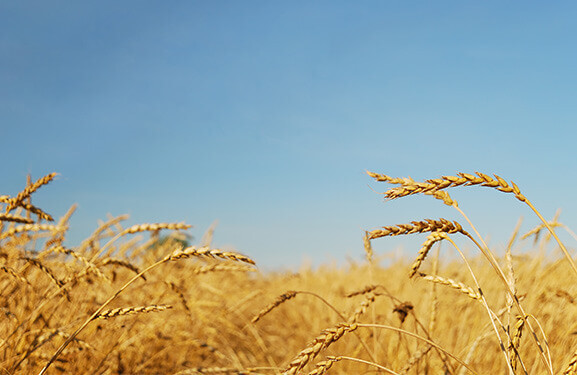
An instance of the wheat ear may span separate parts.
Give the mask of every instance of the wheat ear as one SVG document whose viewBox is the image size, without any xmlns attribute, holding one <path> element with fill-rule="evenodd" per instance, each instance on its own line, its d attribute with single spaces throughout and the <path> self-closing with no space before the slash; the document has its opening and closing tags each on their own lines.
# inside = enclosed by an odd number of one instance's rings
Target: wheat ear
<svg viewBox="0 0 577 375">
<path fill-rule="evenodd" d="M 293 291 L 287 291 L 281 295 L 273 302 L 260 311 L 251 321 L 252 323 L 256 323 L 257 322 L 263 317 L 275 308 L 277 307 L 286 301 L 295 297 L 298 293 L 299 292 Z"/>
<path fill-rule="evenodd" d="M 42 186 L 47 184 L 54 179 L 57 175 L 57 173 L 51 173 L 39 179 L 32 184 L 28 185 L 24 190 L 18 193 L 16 197 L 9 199 L 8 204 L 7 211 L 10 211 L 17 206 L 28 197 Z"/>
<path fill-rule="evenodd" d="M 327 349 L 332 344 L 337 341 L 346 333 L 351 332 L 357 329 L 357 324 L 350 325 L 348 324 L 340 324 L 337 326 L 323 330 L 319 336 L 315 337 L 309 346 L 301 351 L 290 363 L 284 371 L 283 375 L 295 375 L 299 371 L 313 359 L 322 351 Z"/>
<path fill-rule="evenodd" d="M 170 305 L 151 305 L 147 306 L 135 307 L 123 308 L 119 308 L 107 310 L 100 313 L 95 316 L 94 319 L 106 319 L 113 318 L 119 316 L 135 314 L 155 312 L 164 311 L 173 307 Z"/>
</svg>

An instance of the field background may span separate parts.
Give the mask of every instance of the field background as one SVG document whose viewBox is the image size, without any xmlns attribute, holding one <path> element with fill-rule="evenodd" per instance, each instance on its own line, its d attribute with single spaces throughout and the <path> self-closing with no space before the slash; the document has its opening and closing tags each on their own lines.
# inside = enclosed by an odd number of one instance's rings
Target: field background
<svg viewBox="0 0 577 375">
<path fill-rule="evenodd" d="M 468 232 L 455 221 L 433 219 L 389 226 L 366 232 L 361 249 L 367 259 L 362 262 L 351 261 L 345 266 L 304 267 L 294 272 L 260 272 L 249 256 L 212 247 L 213 228 L 206 233 L 197 245 L 189 245 L 185 232 L 191 225 L 180 223 L 145 223 L 124 227 L 125 217 L 111 218 L 74 249 L 64 245 L 74 206 L 58 221 L 31 202 L 31 195 L 56 177 L 55 173 L 31 182 L 16 196 L 0 196 L 5 213 L 1 214 L 2 298 L 2 368 L 4 373 L 181 374 L 225 373 L 232 374 L 307 374 L 376 372 L 395 374 L 536 373 L 575 374 L 576 366 L 575 265 L 561 242 L 554 243 L 547 227 L 575 234 L 555 217 L 521 236 L 518 225 L 512 234 L 505 256 L 494 260 L 491 249 L 482 246 L 465 254 L 451 237 L 468 237 Z M 415 233 L 429 233 L 415 258 L 395 258 L 373 252 L 372 242 Z M 375 179 L 399 185 L 384 192 L 391 200 L 427 187 L 426 194 L 460 210 L 445 189 L 432 180 L 423 183 L 374 174 Z M 461 178 L 443 177 L 455 186 L 480 184 L 497 189 L 531 205 L 514 183 L 509 183 L 497 176 L 460 174 Z M 519 255 L 512 252 L 522 241 L 533 241 L 533 250 Z"/>
</svg>

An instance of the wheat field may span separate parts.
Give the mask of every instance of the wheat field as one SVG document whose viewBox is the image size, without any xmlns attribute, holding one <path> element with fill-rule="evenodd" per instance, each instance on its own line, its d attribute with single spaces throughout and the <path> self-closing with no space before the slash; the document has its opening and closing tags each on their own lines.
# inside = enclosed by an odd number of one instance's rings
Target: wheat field
<svg viewBox="0 0 577 375">
<path fill-rule="evenodd" d="M 573 232 L 556 218 L 546 221 L 517 185 L 495 175 L 461 173 L 420 182 L 369 172 L 369 176 L 384 186 L 384 197 L 390 200 L 423 193 L 455 209 L 463 220 L 451 221 L 441 218 L 418 218 L 408 223 L 390 223 L 359 238 L 359 250 L 366 260 L 339 267 L 326 265 L 313 269 L 305 267 L 296 272 L 260 272 L 250 255 L 212 248 L 212 229 L 205 233 L 199 244 L 191 247 L 182 238 L 191 225 L 183 223 L 149 223 L 129 225 L 127 216 L 111 217 L 82 242 L 69 247 L 65 241 L 75 205 L 62 218 L 54 218 L 31 201 L 37 189 L 53 188 L 56 172 L 31 181 L 17 195 L 0 195 L 0 241 L 1 273 L 0 374 L 384 374 L 577 374 L 577 269 L 570 249 L 558 239 L 557 231 Z M 497 194 L 506 194 L 534 210 L 537 226 L 526 234 L 513 227 L 506 253 L 496 255 L 449 194 L 453 188 L 466 189 L 490 188 Z M 383 267 L 371 246 L 392 236 L 418 235 L 423 236 L 422 248 L 405 252 L 412 257 L 395 259 Z M 533 251 L 516 255 L 514 246 L 523 241 L 532 243 Z M 456 257 L 443 256 L 450 249 Z"/>
</svg>

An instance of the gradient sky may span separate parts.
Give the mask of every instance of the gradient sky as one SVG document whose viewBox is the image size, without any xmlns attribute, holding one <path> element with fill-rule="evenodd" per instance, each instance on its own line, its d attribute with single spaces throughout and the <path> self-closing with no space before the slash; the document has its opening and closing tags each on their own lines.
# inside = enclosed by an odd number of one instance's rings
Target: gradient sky
<svg viewBox="0 0 577 375">
<path fill-rule="evenodd" d="M 34 195 L 34 203 L 58 217 L 74 203 L 79 203 L 68 237 L 68 246 L 78 245 L 107 215 L 131 214 L 126 224 L 184 221 L 194 226 L 190 233 L 198 240 L 213 221 L 219 220 L 213 245 L 250 254 L 263 268 L 297 267 L 307 258 L 315 264 L 363 258 L 362 230 L 414 220 L 442 217 L 463 221 L 455 211 L 428 197 L 410 197 L 383 203 L 384 185 L 373 183 L 364 170 L 423 179 L 464 171 L 494 173 L 516 182 L 547 218 L 562 207 L 561 221 L 576 230 L 577 47 L 577 2 L 526 2 L 272 1 L 86 1 L 0 1 L 0 154 L 4 160 L 0 181 L 0 194 L 15 194 L 23 188 L 28 172 L 34 179 L 54 171 L 61 175 Z M 453 195 L 495 247 L 503 246 L 521 215 L 526 231 L 538 223 L 529 210 L 511 196 L 486 188 L 453 189 Z M 391 239 L 374 243 L 378 254 L 385 255 L 402 247 L 409 255 L 417 252 L 424 235 L 413 240 Z"/>
</svg>

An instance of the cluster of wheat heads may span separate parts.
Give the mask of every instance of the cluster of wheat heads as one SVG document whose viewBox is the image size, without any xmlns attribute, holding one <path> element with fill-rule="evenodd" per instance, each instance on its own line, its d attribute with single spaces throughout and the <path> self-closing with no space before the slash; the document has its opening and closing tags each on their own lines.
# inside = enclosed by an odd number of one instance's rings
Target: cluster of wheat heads
<svg viewBox="0 0 577 375">
<path fill-rule="evenodd" d="M 168 235 L 160 242 L 159 232 L 168 230 L 176 234 L 191 227 L 186 223 L 156 223 L 135 225 L 125 228 L 122 224 L 127 216 L 113 217 L 103 223 L 78 246 L 68 247 L 65 240 L 75 205 L 57 222 L 46 212 L 32 204 L 32 194 L 58 176 L 52 173 L 33 182 L 29 180 L 25 188 L 14 196 L 0 195 L 0 252 L 2 276 L 0 280 L 2 320 L 0 324 L 0 371 L 6 374 L 29 373 L 170 373 L 200 364 L 210 367 L 223 361 L 237 365 L 239 358 L 228 358 L 218 350 L 219 338 L 227 340 L 227 347 L 235 347 L 232 338 L 238 336 L 242 327 L 228 322 L 223 328 L 224 311 L 229 309 L 227 294 L 237 289 L 236 275 L 255 270 L 253 260 L 239 253 L 212 248 L 208 237 L 202 245 L 184 247 L 176 235 Z M 180 355 L 179 363 L 174 363 L 174 351 Z M 140 237 L 145 231 L 151 234 L 148 240 Z M 227 273 L 227 277 L 213 276 L 220 273 Z"/>
<path fill-rule="evenodd" d="M 464 374 L 506 373 L 511 374 L 577 374 L 577 341 L 574 337 L 576 320 L 574 278 L 577 274 L 575 264 L 567 249 L 552 228 L 565 227 L 555 219 L 548 223 L 515 184 L 495 175 L 462 173 L 421 182 L 369 172 L 375 180 L 397 185 L 383 193 L 388 200 L 416 194 L 427 194 L 456 209 L 468 224 L 469 232 L 459 222 L 442 219 L 425 219 L 365 232 L 364 241 L 368 265 L 360 279 L 371 284 L 340 296 L 349 299 L 363 297 L 357 308 L 345 313 L 332 305 L 338 303 L 337 296 L 329 302 L 318 294 L 307 291 L 286 291 L 255 315 L 253 322 L 263 321 L 269 314 L 305 294 L 311 295 L 335 312 L 319 334 L 309 338 L 309 344 L 295 354 L 282 371 L 283 374 L 359 373 L 369 371 L 391 374 L 427 373 Z M 524 239 L 534 235 L 536 240 L 542 230 L 548 230 L 548 240 L 553 237 L 566 259 L 550 260 L 539 256 L 531 260 L 512 255 L 513 244 L 517 241 L 519 226 L 515 229 L 504 256 L 497 257 L 446 189 L 461 186 L 485 186 L 512 195 L 532 209 L 543 223 L 520 238 Z M 405 275 L 398 275 L 395 266 L 384 271 L 373 264 L 372 241 L 385 237 L 426 233 L 426 239 Z M 424 263 L 430 256 L 431 248 L 444 241 L 449 243 L 461 257 L 461 262 L 452 262 L 441 273 L 437 255 L 429 272 L 423 272 Z M 479 255 L 470 260 L 461 249 L 455 237 L 460 237 L 476 248 Z M 429 282 L 430 291 L 423 294 L 423 285 L 418 280 Z M 308 304 L 294 302 L 296 309 L 308 308 Z M 291 310 L 286 308 L 281 319 L 285 323 Z M 351 285 L 359 285 L 359 280 L 352 281 L 347 278 Z M 331 279 L 335 284 L 337 279 L 333 274 Z"/>
<path fill-rule="evenodd" d="M 566 259 L 547 258 L 545 249 L 559 240 L 552 228 L 567 228 L 555 218 L 542 223 L 521 237 L 516 228 L 504 256 L 496 256 L 447 191 L 450 187 L 486 186 L 514 196 L 541 216 L 516 185 L 497 176 L 460 174 L 422 182 L 369 173 L 376 180 L 396 185 L 385 192 L 387 200 L 425 193 L 453 207 L 466 220 L 424 219 L 367 231 L 363 239 L 367 261 L 338 268 L 327 264 L 315 269 L 304 267 L 298 272 L 255 272 L 254 262 L 248 256 L 211 247 L 212 229 L 198 246 L 184 246 L 179 235 L 190 226 L 182 223 L 158 223 L 124 226 L 127 216 L 111 217 L 77 246 L 68 245 L 67 236 L 74 206 L 58 220 L 31 203 L 33 193 L 56 178 L 54 173 L 29 183 L 17 195 L 0 195 L 0 305 L 4 318 L 0 323 L 0 370 L 6 374 L 58 374 L 62 373 L 119 374 L 356 374 L 372 372 L 383 374 L 577 374 L 577 307 L 574 263 L 567 248 L 559 241 L 557 246 Z M 383 268 L 372 250 L 373 243 L 389 236 L 423 235 L 423 244 L 410 262 L 402 258 Z M 538 246 L 535 257 L 515 254 L 516 245 L 532 238 Z M 441 261 L 439 244 L 450 243 L 441 250 L 460 253 L 460 261 Z M 461 250 L 466 243 L 477 249 L 477 257 Z"/>
</svg>

